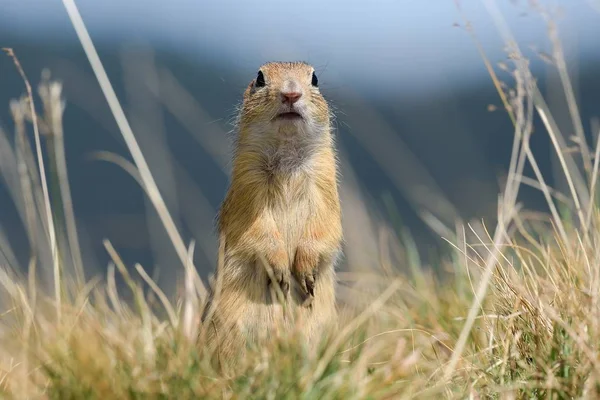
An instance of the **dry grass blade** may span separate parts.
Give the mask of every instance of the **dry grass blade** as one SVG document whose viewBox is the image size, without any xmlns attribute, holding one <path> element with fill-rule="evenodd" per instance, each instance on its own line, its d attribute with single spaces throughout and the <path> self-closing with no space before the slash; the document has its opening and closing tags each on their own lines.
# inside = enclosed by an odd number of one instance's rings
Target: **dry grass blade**
<svg viewBox="0 0 600 400">
<path fill-rule="evenodd" d="M 194 284 L 194 279 L 197 272 L 193 269 L 191 261 L 186 267 L 186 274 L 184 283 L 185 287 L 183 319 L 183 331 L 185 336 L 191 341 L 197 337 L 197 320 L 193 314 L 197 314 L 198 307 L 199 307 L 197 295 Z M 195 244 L 193 240 L 190 244 L 188 253 L 189 255 L 189 260 L 193 259 Z"/>
<path fill-rule="evenodd" d="M 100 85 L 125 141 L 137 167 L 149 197 L 166 229 L 182 265 L 184 269 L 188 262 L 187 249 L 156 185 L 144 156 L 141 151 L 122 108 L 110 82 L 79 12 L 73 0 L 62 0 L 67 11 Z M 203 286 L 201 295 L 205 297 L 206 291 Z"/>
<path fill-rule="evenodd" d="M 561 219 L 555 204 L 550 193 L 550 191 L 547 185 L 540 169 L 528 143 L 526 143 L 525 147 L 525 151 L 528 159 L 533 169 L 537 179 L 540 184 L 543 193 L 550 210 L 553 220 L 557 225 L 561 238 L 564 243 L 568 243 L 570 242 L 563 223 Z"/>
<path fill-rule="evenodd" d="M 83 285 L 85 280 L 85 276 L 80 248 L 76 222 L 67 170 L 67 164 L 64 143 L 63 120 L 63 115 L 65 104 L 62 98 L 62 85 L 57 82 L 49 82 L 49 76 L 45 76 L 45 81 L 39 88 L 39 95 L 43 102 L 45 121 L 49 128 L 50 142 L 54 145 L 52 149 L 55 163 L 61 200 L 63 207 L 69 250 L 78 284 Z"/>
<path fill-rule="evenodd" d="M 585 134 L 578 106 L 575 97 L 573 88 L 569 76 L 562 46 L 558 34 L 558 27 L 543 13 L 542 15 L 545 17 L 548 24 L 549 37 L 553 46 L 553 60 L 555 61 L 566 98 L 568 108 L 574 128 L 576 136 L 579 142 L 585 170 L 590 174 L 592 167 L 592 161 Z"/>
<path fill-rule="evenodd" d="M 567 172 L 568 168 L 564 157 L 563 152 L 556 139 L 556 134 L 552 130 L 552 128 L 549 123 L 548 117 L 545 111 L 538 107 L 537 109 L 540 116 L 542 120 L 545 125 L 557 154 L 562 167 L 565 172 Z M 565 173 L 567 181 L 573 200 L 577 214 L 580 220 L 581 226 L 585 226 L 585 220 L 579 198 L 578 194 L 574 186 L 573 181 L 570 173 Z"/>
<path fill-rule="evenodd" d="M 596 146 L 594 154 L 594 162 L 592 170 L 591 180 L 590 195 L 590 202 L 587 209 L 586 219 L 584 227 L 586 234 L 589 230 L 593 213 L 595 209 L 595 201 L 596 187 L 598 179 L 598 173 L 600 165 L 600 137 L 597 140 Z M 600 127 L 597 131 L 599 136 L 600 136 Z"/>
<path fill-rule="evenodd" d="M 103 151 L 99 151 L 91 154 L 90 158 L 95 160 L 109 162 L 114 164 L 120 167 L 135 179 L 142 189 L 145 189 L 141 176 L 137 168 L 129 161 L 123 157 L 117 154 L 109 152 Z"/>
<path fill-rule="evenodd" d="M 153 280 L 146 272 L 140 264 L 134 264 L 137 271 L 144 280 L 151 288 L 161 301 L 164 307 L 167 312 L 168 316 L 173 327 L 178 327 L 178 319 L 175 311 L 171 305 L 168 299 L 164 293 L 157 285 Z"/>
</svg>

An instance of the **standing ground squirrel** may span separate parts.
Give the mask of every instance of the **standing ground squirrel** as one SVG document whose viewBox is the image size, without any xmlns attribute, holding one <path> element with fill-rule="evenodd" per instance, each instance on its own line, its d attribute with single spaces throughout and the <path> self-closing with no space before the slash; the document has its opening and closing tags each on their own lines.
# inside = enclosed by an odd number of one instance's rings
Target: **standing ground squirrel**
<svg viewBox="0 0 600 400">
<path fill-rule="evenodd" d="M 263 65 L 245 91 L 238 123 L 238 134 L 235 145 L 231 183 L 218 217 L 218 227 L 224 258 L 216 273 L 217 290 L 213 287 L 203 318 L 206 328 L 206 345 L 217 345 L 220 361 L 233 362 L 234 357 L 242 353 L 247 342 L 271 336 L 281 329 L 299 328 L 306 339 L 317 338 L 327 324 L 336 322 L 337 314 L 335 303 L 335 263 L 341 251 L 342 237 L 341 211 L 338 192 L 338 170 L 328 104 L 321 94 L 313 66 L 303 62 L 271 62 Z M 274 294 L 277 285 L 285 296 L 285 309 Z M 296 324 L 287 315 L 288 310 L 292 311 Z"/>
</svg>

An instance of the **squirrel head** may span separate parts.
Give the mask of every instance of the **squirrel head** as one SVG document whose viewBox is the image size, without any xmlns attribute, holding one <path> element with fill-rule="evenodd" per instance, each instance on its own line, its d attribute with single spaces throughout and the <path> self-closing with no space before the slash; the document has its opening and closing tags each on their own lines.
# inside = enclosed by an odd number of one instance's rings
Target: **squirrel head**
<svg viewBox="0 0 600 400">
<path fill-rule="evenodd" d="M 312 66 L 304 62 L 270 62 L 260 66 L 256 76 L 246 88 L 243 98 L 243 103 L 239 117 L 240 139 L 249 136 L 256 140 L 274 139 L 293 136 L 301 136 L 307 139 L 318 139 L 329 135 L 330 114 L 328 104 L 320 92 L 318 85 L 318 79 Z"/>
</svg>

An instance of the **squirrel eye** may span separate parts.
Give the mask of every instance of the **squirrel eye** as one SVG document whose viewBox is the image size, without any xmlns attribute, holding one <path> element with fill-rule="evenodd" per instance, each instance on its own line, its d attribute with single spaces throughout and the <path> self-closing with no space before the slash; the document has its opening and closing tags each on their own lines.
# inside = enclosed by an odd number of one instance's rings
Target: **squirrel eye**
<svg viewBox="0 0 600 400">
<path fill-rule="evenodd" d="M 266 85 L 263 73 L 261 72 L 263 71 L 258 71 L 257 77 L 255 82 L 255 86 L 258 87 L 263 87 Z"/>
<path fill-rule="evenodd" d="M 315 73 L 313 72 L 312 76 L 312 80 L 311 82 L 312 86 L 318 87 L 318 79 Z"/>
</svg>

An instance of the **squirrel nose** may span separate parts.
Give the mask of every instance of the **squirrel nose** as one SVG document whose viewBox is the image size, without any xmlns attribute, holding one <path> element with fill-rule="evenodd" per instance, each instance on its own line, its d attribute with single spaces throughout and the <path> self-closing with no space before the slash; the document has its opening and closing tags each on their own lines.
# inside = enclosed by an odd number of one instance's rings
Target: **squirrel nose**
<svg viewBox="0 0 600 400">
<path fill-rule="evenodd" d="M 302 94 L 299 92 L 282 92 L 281 94 L 283 103 L 287 103 L 287 104 L 291 105 L 295 103 L 301 98 Z"/>
</svg>

